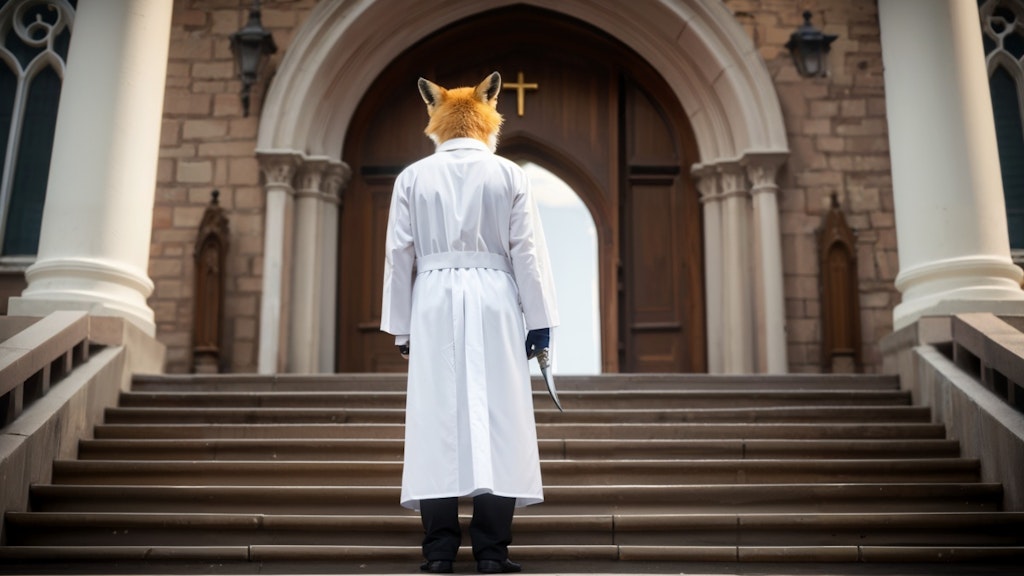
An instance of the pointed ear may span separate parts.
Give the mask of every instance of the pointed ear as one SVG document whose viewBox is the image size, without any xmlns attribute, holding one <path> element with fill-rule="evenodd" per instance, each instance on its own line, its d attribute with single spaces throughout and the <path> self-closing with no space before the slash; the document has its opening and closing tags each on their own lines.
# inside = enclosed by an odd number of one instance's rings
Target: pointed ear
<svg viewBox="0 0 1024 576">
<path fill-rule="evenodd" d="M 421 77 L 418 81 L 418 87 L 422 98 L 429 108 L 437 107 L 443 97 L 445 90 L 441 87 Z"/>
<path fill-rule="evenodd" d="M 501 89 L 501 78 L 499 72 L 494 72 L 476 87 L 475 91 L 476 97 L 483 101 L 494 104 Z"/>
</svg>

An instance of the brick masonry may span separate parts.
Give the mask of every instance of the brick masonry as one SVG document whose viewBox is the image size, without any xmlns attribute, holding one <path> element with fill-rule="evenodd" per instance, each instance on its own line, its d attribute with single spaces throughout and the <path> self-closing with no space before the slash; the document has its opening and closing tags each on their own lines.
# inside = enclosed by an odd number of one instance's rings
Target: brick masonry
<svg viewBox="0 0 1024 576">
<path fill-rule="evenodd" d="M 249 0 L 175 0 L 174 6 L 149 272 L 157 288 L 149 301 L 156 314 L 158 339 L 167 345 L 167 371 L 187 372 L 191 369 L 194 275 L 193 252 L 200 221 L 214 189 L 221 191 L 219 200 L 229 219 L 230 243 L 226 274 L 225 341 L 230 343 L 223 352 L 229 372 L 255 372 L 257 360 L 259 314 L 262 274 L 264 210 L 265 198 L 255 151 L 259 111 L 266 80 L 255 86 L 250 116 L 244 118 L 239 96 L 240 86 L 228 37 L 246 23 Z M 269 70 L 276 69 L 296 29 L 307 17 L 315 0 L 269 0 L 262 3 L 262 21 L 276 41 L 279 50 L 271 59 Z"/>
<path fill-rule="evenodd" d="M 779 174 L 779 199 L 785 280 L 788 352 L 792 372 L 819 372 L 821 336 L 817 232 L 835 192 L 851 227 L 856 231 L 863 347 L 866 371 L 881 370 L 877 341 L 892 330 L 892 310 L 900 298 L 893 285 L 898 269 L 877 5 L 873 0 L 727 0 L 725 4 L 749 35 L 768 67 L 780 98 L 792 156 Z M 226 339 L 231 345 L 224 351 L 229 372 L 250 372 L 256 370 L 263 248 L 264 196 L 254 150 L 265 80 L 254 89 L 252 115 L 243 118 L 228 36 L 245 24 L 249 0 L 175 0 L 149 272 L 157 287 L 149 302 L 156 313 L 158 338 L 168 346 L 168 372 L 190 371 L 194 245 L 198 226 L 213 189 L 217 189 L 230 221 L 231 242 L 227 267 Z M 815 26 L 840 37 L 832 44 L 829 78 L 799 79 L 784 45 L 802 21 L 800 12 L 811 9 Z M 273 34 L 279 49 L 271 60 L 270 72 L 278 66 L 298 28 L 307 18 L 315 0 L 265 0 L 261 21 Z"/>
<path fill-rule="evenodd" d="M 892 309 L 900 300 L 894 285 L 898 267 L 879 24 L 875 0 L 826 0 L 793 2 L 789 0 L 730 0 L 725 3 L 751 37 L 774 80 L 781 103 L 791 155 L 779 176 L 779 196 L 786 302 L 788 356 L 791 372 L 820 372 L 821 320 L 817 234 L 830 204 L 830 196 L 835 192 L 848 222 L 857 235 L 857 247 L 862 340 L 866 372 L 882 369 L 878 341 L 892 331 Z M 829 56 L 830 76 L 820 79 L 800 79 L 785 46 L 791 33 L 803 23 L 802 10 L 812 11 L 812 23 L 826 33 L 837 35 Z"/>
</svg>

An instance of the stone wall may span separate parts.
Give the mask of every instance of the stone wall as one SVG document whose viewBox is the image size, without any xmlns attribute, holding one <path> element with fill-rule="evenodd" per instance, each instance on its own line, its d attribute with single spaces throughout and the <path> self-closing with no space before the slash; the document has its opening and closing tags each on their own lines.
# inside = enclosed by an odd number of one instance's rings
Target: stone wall
<svg viewBox="0 0 1024 576">
<path fill-rule="evenodd" d="M 261 96 L 267 85 L 265 78 L 255 87 L 249 116 L 244 118 L 229 36 L 247 23 L 249 0 L 175 0 L 164 110 L 149 273 L 157 287 L 149 301 L 156 314 L 157 336 L 167 347 L 167 372 L 187 372 L 191 370 L 193 255 L 199 224 L 214 189 L 221 191 L 219 201 L 229 219 L 231 241 L 227 266 L 225 325 L 226 365 L 231 372 L 256 372 L 259 312 L 262 277 L 264 194 L 255 151 Z M 300 23 L 305 20 L 315 0 L 271 0 L 262 3 L 262 25 L 272 32 L 279 51 L 271 58 L 268 77 L 278 65 Z"/>
<path fill-rule="evenodd" d="M 862 334 L 866 371 L 881 370 L 877 342 L 892 329 L 892 310 L 899 298 L 893 284 L 898 271 L 877 7 L 874 0 L 727 0 L 726 5 L 750 35 L 776 81 L 792 154 L 779 176 L 790 370 L 797 372 L 820 371 L 821 318 L 816 230 L 821 226 L 832 193 L 836 193 L 849 223 L 857 234 Z M 193 278 L 192 254 L 199 222 L 215 188 L 230 221 L 231 242 L 227 273 L 226 340 L 232 344 L 225 352 L 231 372 L 256 371 L 263 243 L 264 194 L 254 151 L 263 82 L 255 88 L 250 117 L 243 116 L 228 37 L 246 23 L 248 0 L 175 0 L 149 275 L 157 286 L 150 303 L 156 313 L 158 337 L 167 347 L 167 371 L 184 373 L 190 370 Z M 811 9 L 815 26 L 838 36 L 830 56 L 831 76 L 821 79 L 799 79 L 784 45 L 802 21 L 801 10 Z M 281 60 L 297 28 L 306 20 L 315 0 L 265 0 L 262 22 L 272 32 L 279 49 L 271 60 L 271 72 Z"/>
<path fill-rule="evenodd" d="M 879 372 L 882 364 L 877 342 L 892 331 L 892 309 L 900 300 L 894 285 L 898 267 L 879 24 L 875 0 L 829 0 L 793 2 L 788 0 L 730 0 L 725 3 L 749 33 L 773 77 L 781 102 L 792 156 L 780 174 L 780 222 L 782 227 L 787 323 L 790 371 L 797 372 L 820 372 L 821 320 L 817 232 L 830 205 L 830 196 L 835 192 L 849 225 L 856 231 L 861 315 L 861 329 L 865 371 Z M 792 32 L 803 23 L 802 10 L 812 11 L 812 23 L 825 33 L 837 35 L 829 56 L 830 74 L 827 78 L 799 78 L 786 45 Z"/>
</svg>

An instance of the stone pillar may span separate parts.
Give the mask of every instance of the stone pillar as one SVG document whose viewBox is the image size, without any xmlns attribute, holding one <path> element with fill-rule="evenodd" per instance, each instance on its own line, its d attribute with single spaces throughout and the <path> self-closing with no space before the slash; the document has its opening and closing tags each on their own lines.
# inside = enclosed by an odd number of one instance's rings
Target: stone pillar
<svg viewBox="0 0 1024 576">
<path fill-rule="evenodd" d="M 723 253 L 722 214 L 721 197 L 719 193 L 719 176 L 714 167 L 696 167 L 693 172 L 696 177 L 703 214 L 705 297 L 705 325 L 707 357 L 707 369 L 709 374 L 719 374 L 724 372 L 723 303 Z"/>
<path fill-rule="evenodd" d="M 752 184 L 751 193 L 753 205 L 753 250 L 756 321 L 758 352 L 757 372 L 775 374 L 786 373 L 788 369 L 785 323 L 785 301 L 783 281 L 783 267 L 777 195 L 776 171 L 786 159 L 787 154 L 770 153 L 745 156 L 742 163 L 747 168 L 747 176 Z"/>
<path fill-rule="evenodd" d="M 301 159 L 299 154 L 294 153 L 256 152 L 264 178 L 267 197 L 264 235 L 263 289 L 260 313 L 260 335 L 258 365 L 258 372 L 262 374 L 278 373 L 284 369 L 287 346 L 281 344 L 287 334 L 290 293 L 292 230 L 292 216 L 294 199 L 293 178 Z"/>
<path fill-rule="evenodd" d="M 1022 271 L 1011 262 L 995 132 L 976 3 L 969 0 L 879 0 L 879 6 L 900 271 L 895 282 L 903 301 L 894 309 L 894 329 L 903 328 L 925 315 L 978 311 L 1020 310 L 1024 294 L 1020 286 Z"/>
<path fill-rule="evenodd" d="M 322 264 L 325 239 L 323 235 L 321 211 L 323 205 L 321 192 L 329 162 L 327 158 L 311 158 L 304 162 L 298 172 L 295 206 L 294 243 L 292 254 L 293 269 L 291 279 L 291 303 L 287 361 L 285 371 L 292 373 L 311 373 L 317 371 L 319 364 L 321 310 L 321 290 L 320 271 Z"/>
<path fill-rule="evenodd" d="M 754 344 L 756 340 L 755 327 L 752 320 L 753 308 L 751 283 L 753 270 L 750 264 L 749 205 L 749 194 L 743 169 L 735 161 L 719 165 L 722 212 L 723 308 L 724 348 L 724 373 L 750 373 L 754 371 Z"/>
<path fill-rule="evenodd" d="M 340 211 L 343 205 L 342 195 L 351 176 L 351 171 L 347 164 L 340 162 L 330 164 L 326 173 L 323 187 L 321 221 L 323 252 L 320 270 L 320 311 L 321 315 L 320 328 L 320 346 L 318 372 L 331 373 L 335 372 L 337 350 L 336 341 L 338 285 L 338 251 Z"/>
<path fill-rule="evenodd" d="M 44 315 L 50 311 L 70 309 L 87 310 L 93 314 L 125 317 L 151 336 L 155 334 L 154 313 L 146 301 L 154 286 L 147 275 L 172 9 L 172 0 L 108 0 L 79 3 L 59 105 L 37 260 L 26 272 L 28 286 L 20 298 L 10 299 L 10 315 Z"/>
</svg>

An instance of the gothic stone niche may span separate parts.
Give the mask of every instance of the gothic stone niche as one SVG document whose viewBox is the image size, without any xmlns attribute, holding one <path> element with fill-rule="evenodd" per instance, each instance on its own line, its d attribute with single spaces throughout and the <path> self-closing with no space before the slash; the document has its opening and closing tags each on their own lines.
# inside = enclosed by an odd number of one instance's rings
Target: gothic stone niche
<svg viewBox="0 0 1024 576">
<path fill-rule="evenodd" d="M 219 192 L 215 190 L 211 193 L 212 199 L 204 214 L 200 225 L 194 252 L 194 289 L 193 356 L 192 370 L 197 373 L 216 373 L 221 371 L 224 359 L 222 354 L 223 320 L 226 260 L 229 240 L 228 221 L 218 201 Z"/>
<path fill-rule="evenodd" d="M 822 329 L 821 366 L 823 372 L 859 372 L 862 368 L 862 355 L 856 246 L 856 236 L 847 224 L 834 193 L 831 200 L 831 208 L 824 218 L 823 226 L 818 231 L 820 266 L 821 322 Z"/>
</svg>

